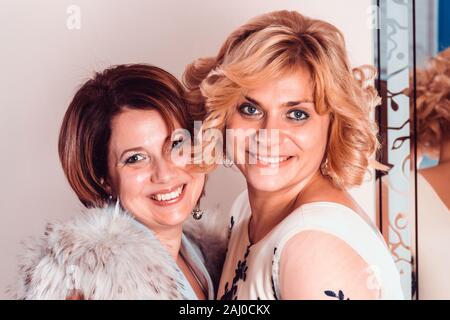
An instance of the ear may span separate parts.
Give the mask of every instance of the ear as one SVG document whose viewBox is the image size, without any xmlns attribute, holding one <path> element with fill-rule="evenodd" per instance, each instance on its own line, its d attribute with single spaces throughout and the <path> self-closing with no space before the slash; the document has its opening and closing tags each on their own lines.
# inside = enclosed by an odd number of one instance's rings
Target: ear
<svg viewBox="0 0 450 320">
<path fill-rule="evenodd" d="M 108 180 L 107 180 L 104 178 L 100 178 L 100 182 L 101 184 L 109 195 L 113 195 L 113 191 L 111 185 Z"/>
</svg>

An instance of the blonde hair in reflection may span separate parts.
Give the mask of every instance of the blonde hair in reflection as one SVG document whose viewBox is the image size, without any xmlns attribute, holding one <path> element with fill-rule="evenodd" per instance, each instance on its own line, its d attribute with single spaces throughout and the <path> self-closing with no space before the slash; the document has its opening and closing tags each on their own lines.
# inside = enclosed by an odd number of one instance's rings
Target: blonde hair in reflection
<svg viewBox="0 0 450 320">
<path fill-rule="evenodd" d="M 450 47 L 431 58 L 425 67 L 416 71 L 416 102 L 417 134 L 416 138 L 418 146 L 425 146 L 439 148 L 442 140 L 450 138 Z M 413 88 L 405 89 L 405 94 L 413 98 Z M 414 104 L 410 103 L 412 115 Z"/>
<path fill-rule="evenodd" d="M 331 119 L 327 149 L 323 161 L 327 163 L 327 174 L 338 187 L 349 187 L 361 184 L 372 156 L 378 147 L 376 124 L 371 119 L 370 114 L 374 107 L 380 103 L 380 99 L 372 83 L 376 75 L 375 69 L 369 65 L 350 69 L 343 35 L 336 27 L 326 22 L 306 17 L 297 12 L 289 11 L 276 11 L 256 17 L 236 30 L 226 40 L 216 57 L 198 59 L 186 67 L 183 81 L 188 89 L 192 113 L 195 117 L 204 119 L 203 132 L 212 128 L 225 130 L 227 120 L 246 91 L 256 88 L 264 81 L 278 77 L 301 67 L 307 68 L 310 73 L 314 91 L 315 108 L 319 114 L 330 113 Z M 373 160 L 373 166 L 382 169 L 386 168 Z"/>
</svg>

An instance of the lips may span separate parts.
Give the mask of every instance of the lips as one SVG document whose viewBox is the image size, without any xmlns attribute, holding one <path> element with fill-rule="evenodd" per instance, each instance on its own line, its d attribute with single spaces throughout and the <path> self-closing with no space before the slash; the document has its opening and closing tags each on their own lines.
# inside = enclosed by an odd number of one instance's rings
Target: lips
<svg viewBox="0 0 450 320">
<path fill-rule="evenodd" d="M 168 205 L 173 204 L 179 201 L 180 201 L 184 194 L 186 184 L 183 184 L 178 186 L 164 190 L 159 191 L 150 195 L 150 197 L 156 204 L 161 205 Z"/>
<path fill-rule="evenodd" d="M 248 153 L 250 157 L 251 157 L 256 160 L 256 164 L 258 165 L 265 166 L 275 167 L 279 166 L 287 161 L 293 157 L 291 156 L 269 156 L 257 155 L 252 153 Z"/>
</svg>

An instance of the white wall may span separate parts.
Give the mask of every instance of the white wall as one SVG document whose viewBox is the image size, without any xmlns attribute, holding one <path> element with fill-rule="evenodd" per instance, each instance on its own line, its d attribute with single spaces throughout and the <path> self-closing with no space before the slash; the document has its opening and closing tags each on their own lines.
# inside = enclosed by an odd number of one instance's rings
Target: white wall
<svg viewBox="0 0 450 320">
<path fill-rule="evenodd" d="M 168 0 L 141 1 L 137 0 L 42 0 L 38 1 L 2 0 L 0 4 L 0 149 L 0 210 L 1 214 L 0 235 L 0 298 L 5 298 L 4 289 L 13 279 L 20 240 L 27 236 L 41 234 L 46 222 L 54 219 L 63 220 L 74 214 L 80 205 L 65 180 L 57 157 L 57 135 L 64 112 L 76 89 L 95 70 L 99 70 L 112 64 L 142 62 L 156 64 L 180 77 L 185 65 L 197 57 L 214 54 L 230 31 L 257 14 L 280 9 L 297 10 L 307 15 L 326 20 L 338 26 L 345 33 L 351 59 L 354 64 L 372 63 L 372 32 L 366 25 L 370 0 L 348 0 L 344 2 L 332 0 L 258 0 L 229 0 L 225 1 L 189 0 L 184 1 Z M 217 204 L 224 210 L 228 210 L 231 201 L 244 187 L 243 180 L 237 172 L 221 169 L 211 175 L 204 203 L 209 206 Z M 370 215 L 374 214 L 373 180 L 356 191 L 358 200 Z M 68 15 L 66 11 L 69 5 L 77 5 L 81 10 L 81 30 L 69 30 L 66 25 Z"/>
</svg>

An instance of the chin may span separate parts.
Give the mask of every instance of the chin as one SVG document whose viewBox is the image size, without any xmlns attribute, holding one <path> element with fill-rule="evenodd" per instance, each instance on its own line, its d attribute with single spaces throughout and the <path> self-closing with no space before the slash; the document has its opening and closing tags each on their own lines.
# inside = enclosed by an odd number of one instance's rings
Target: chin
<svg viewBox="0 0 450 320">
<path fill-rule="evenodd" d="M 151 219 L 155 222 L 157 226 L 166 227 L 176 227 L 181 225 L 186 221 L 189 216 L 189 214 L 177 212 L 171 212 L 163 213 L 157 212 L 159 213 L 154 213 Z"/>
<path fill-rule="evenodd" d="M 188 219 L 191 212 L 188 206 L 184 206 L 176 205 L 160 207 L 155 205 L 147 200 L 139 204 L 139 209 L 132 210 L 129 212 L 133 212 L 134 217 L 140 222 L 155 232 L 158 231 L 158 228 L 165 228 L 176 227 L 181 225 Z"/>
<path fill-rule="evenodd" d="M 272 192 L 282 190 L 288 186 L 289 178 L 282 175 L 264 175 L 260 173 L 253 172 L 249 172 L 246 178 L 248 185 L 257 190 L 261 191 Z"/>
<path fill-rule="evenodd" d="M 189 215 L 170 215 L 168 216 L 162 217 L 158 217 L 157 221 L 158 225 L 164 226 L 167 227 L 176 227 L 181 225 L 188 219 Z"/>
<path fill-rule="evenodd" d="M 190 214 L 192 210 L 189 210 L 189 206 L 175 206 L 171 208 L 170 207 L 160 208 L 152 208 L 153 212 L 153 218 L 158 224 L 168 226 L 177 226 L 182 224 L 188 219 Z"/>
</svg>

